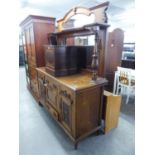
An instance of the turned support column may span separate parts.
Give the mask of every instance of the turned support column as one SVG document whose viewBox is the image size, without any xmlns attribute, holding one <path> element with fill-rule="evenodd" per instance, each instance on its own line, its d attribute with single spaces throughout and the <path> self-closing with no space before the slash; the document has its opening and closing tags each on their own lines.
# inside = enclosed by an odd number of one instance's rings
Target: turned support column
<svg viewBox="0 0 155 155">
<path fill-rule="evenodd" d="M 93 73 L 92 74 L 92 80 L 96 81 L 97 80 L 97 76 L 98 64 L 98 45 L 99 39 L 98 32 L 98 28 L 97 26 L 95 31 L 94 29 L 95 33 L 95 44 L 93 53 L 92 58 L 92 64 L 91 65 Z"/>
</svg>

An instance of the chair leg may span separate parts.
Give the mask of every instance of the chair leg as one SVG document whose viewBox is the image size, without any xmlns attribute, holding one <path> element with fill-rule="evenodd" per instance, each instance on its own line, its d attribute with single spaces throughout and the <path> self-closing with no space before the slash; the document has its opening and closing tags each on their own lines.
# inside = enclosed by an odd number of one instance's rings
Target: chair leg
<svg viewBox="0 0 155 155">
<path fill-rule="evenodd" d="M 117 87 L 116 94 L 117 96 L 119 92 L 119 88 L 120 88 L 118 84 Z"/>
<path fill-rule="evenodd" d="M 130 95 L 130 91 L 131 90 L 127 89 L 127 93 L 126 104 L 128 104 L 129 99 Z"/>
<path fill-rule="evenodd" d="M 122 87 L 122 92 L 120 93 L 124 95 L 125 93 L 126 95 L 126 87 Z"/>
<path fill-rule="evenodd" d="M 126 92 L 126 87 L 122 86 L 120 87 L 121 89 L 121 95 L 124 95 Z"/>
<path fill-rule="evenodd" d="M 124 87 L 121 86 L 120 90 L 121 88 L 121 96 L 124 92 Z"/>
</svg>

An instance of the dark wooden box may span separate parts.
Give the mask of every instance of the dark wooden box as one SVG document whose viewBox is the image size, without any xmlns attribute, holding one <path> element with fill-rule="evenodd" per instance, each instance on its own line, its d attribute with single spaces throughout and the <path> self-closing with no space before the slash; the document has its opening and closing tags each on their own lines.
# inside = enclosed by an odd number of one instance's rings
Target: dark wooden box
<svg viewBox="0 0 155 155">
<path fill-rule="evenodd" d="M 55 76 L 59 76 L 75 74 L 79 72 L 80 72 L 81 68 L 89 68 L 91 64 L 91 56 L 93 51 L 93 46 L 70 46 L 60 45 L 56 46 L 52 45 L 45 45 L 45 53 L 46 71 L 51 74 Z"/>
</svg>

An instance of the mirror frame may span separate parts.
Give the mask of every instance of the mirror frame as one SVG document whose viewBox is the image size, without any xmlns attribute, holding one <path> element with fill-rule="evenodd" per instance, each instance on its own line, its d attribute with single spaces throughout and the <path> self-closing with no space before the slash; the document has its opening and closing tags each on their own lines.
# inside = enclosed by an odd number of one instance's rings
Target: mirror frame
<svg viewBox="0 0 155 155">
<path fill-rule="evenodd" d="M 73 8 L 67 12 L 63 18 L 57 21 L 58 27 L 58 32 L 62 31 L 63 29 L 63 27 L 64 23 L 65 23 L 73 16 L 77 14 L 83 14 L 89 16 L 92 14 L 96 15 L 95 16 L 95 21 L 93 22 L 103 24 L 103 23 L 107 23 L 108 22 L 107 13 L 106 15 L 106 11 L 108 8 L 109 4 L 108 0 L 107 2 L 101 4 L 93 7 L 89 8 L 78 6 Z"/>
</svg>

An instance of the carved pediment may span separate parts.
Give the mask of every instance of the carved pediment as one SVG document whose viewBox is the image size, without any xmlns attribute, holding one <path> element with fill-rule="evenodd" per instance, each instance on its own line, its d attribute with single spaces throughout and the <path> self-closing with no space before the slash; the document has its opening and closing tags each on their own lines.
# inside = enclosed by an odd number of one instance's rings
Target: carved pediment
<svg viewBox="0 0 155 155">
<path fill-rule="evenodd" d="M 59 32 L 63 30 L 63 26 L 66 22 L 70 20 L 70 18 L 78 14 L 82 14 L 87 16 L 91 16 L 89 15 L 94 14 L 95 16 L 95 18 L 94 23 L 98 23 L 102 24 L 107 23 L 108 19 L 107 18 L 106 11 L 108 8 L 109 2 L 104 2 L 106 3 L 103 3 L 99 5 L 89 8 L 83 7 L 78 6 L 73 8 L 67 12 L 63 18 L 57 21 L 58 25 L 58 30 Z"/>
</svg>

